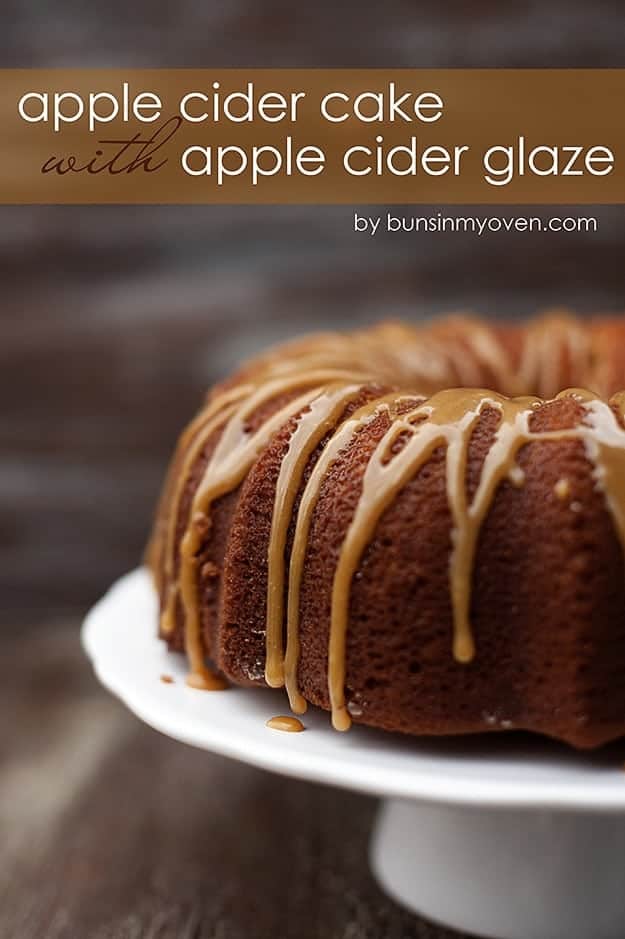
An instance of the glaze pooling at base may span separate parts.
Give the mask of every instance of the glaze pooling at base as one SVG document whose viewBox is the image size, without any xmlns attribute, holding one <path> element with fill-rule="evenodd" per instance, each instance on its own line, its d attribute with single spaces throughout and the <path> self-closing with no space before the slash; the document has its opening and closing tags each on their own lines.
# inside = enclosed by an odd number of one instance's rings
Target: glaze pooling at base
<svg viewBox="0 0 625 939">
<path fill-rule="evenodd" d="M 547 432 L 531 431 L 531 416 L 545 404 L 544 397 L 512 397 L 480 388 L 436 388 L 456 380 L 491 375 L 505 391 L 555 390 L 563 373 L 601 387 L 604 367 L 597 357 L 592 333 L 568 317 L 549 317 L 529 326 L 518 361 L 514 364 L 496 334 L 485 324 L 458 318 L 441 330 L 429 333 L 392 323 L 349 337 L 313 339 L 251 369 L 243 370 L 241 381 L 217 391 L 183 437 L 159 512 L 150 556 L 162 600 L 161 632 L 168 635 L 182 616 L 192 687 L 212 688 L 224 681 L 207 667 L 201 632 L 198 587 L 198 557 L 211 525 L 212 506 L 225 495 L 236 490 L 275 434 L 291 421 L 294 427 L 281 462 L 274 498 L 268 554 L 267 607 L 265 630 L 265 681 L 272 686 L 285 685 L 293 712 L 303 713 L 307 704 L 298 687 L 300 594 L 312 521 L 330 470 L 369 423 L 383 413 L 389 426 L 369 457 L 353 517 L 345 532 L 333 577 L 329 634 L 327 680 L 333 726 L 346 731 L 352 720 L 345 693 L 347 639 L 352 582 L 383 513 L 440 448 L 444 451 L 447 500 L 451 516 L 449 571 L 449 591 L 454 620 L 449 653 L 461 664 L 469 664 L 477 653 L 470 618 L 472 585 L 476 548 L 498 488 L 505 481 L 520 488 L 525 481 L 517 460 L 522 448 L 536 441 L 580 440 L 621 543 L 625 548 L 625 393 L 608 402 L 598 393 L 573 388 L 556 396 L 574 398 L 583 410 L 582 420 L 572 429 Z M 473 435 L 486 411 L 497 413 L 497 425 L 471 499 L 467 493 L 467 460 Z M 345 409 L 370 381 L 398 383 L 412 390 L 379 395 L 341 422 Z M 180 538 L 182 498 L 190 477 L 212 438 L 218 439 L 197 482 Z M 254 414 L 274 401 L 279 402 L 254 430 L 250 429 Z M 564 478 L 557 483 L 555 497 L 566 500 L 569 486 Z M 324 443 L 305 486 L 303 482 L 308 462 Z M 287 554 L 287 532 L 293 524 L 292 550 Z"/>
<path fill-rule="evenodd" d="M 277 716 L 270 719 L 266 722 L 266 726 L 271 729 L 289 733 L 298 733 L 306 730 L 303 724 L 298 718 L 290 716 Z"/>
</svg>

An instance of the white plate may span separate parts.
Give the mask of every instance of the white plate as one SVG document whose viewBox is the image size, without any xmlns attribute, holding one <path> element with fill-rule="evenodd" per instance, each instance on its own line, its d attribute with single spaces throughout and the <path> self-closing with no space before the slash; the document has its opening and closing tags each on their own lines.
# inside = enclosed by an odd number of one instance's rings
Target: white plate
<svg viewBox="0 0 625 939">
<path fill-rule="evenodd" d="M 618 939 L 625 934 L 625 751 L 620 746 L 592 755 L 575 753 L 565 747 L 525 735 L 506 734 L 435 741 L 408 738 L 358 727 L 343 735 L 332 730 L 327 713 L 311 708 L 304 718 L 306 732 L 292 735 L 266 728 L 268 718 L 289 712 L 284 692 L 233 688 L 223 692 L 201 692 L 185 686 L 186 664 L 182 656 L 169 653 L 156 636 L 156 598 L 147 572 L 140 568 L 121 579 L 90 612 L 83 627 L 83 643 L 100 680 L 146 723 L 175 739 L 287 775 L 372 793 L 386 799 L 373 840 L 372 864 L 384 888 L 408 906 L 444 923 L 479 934 L 509 939 Z M 161 675 L 172 675 L 174 683 L 162 683 Z"/>
<path fill-rule="evenodd" d="M 225 692 L 201 692 L 185 686 L 186 663 L 183 656 L 170 653 L 156 635 L 156 601 L 147 571 L 139 569 L 122 578 L 91 611 L 84 624 L 83 643 L 100 680 L 146 723 L 178 740 L 283 773 L 380 795 L 467 805 L 615 810 L 625 810 L 625 751 L 598 755 L 578 754 L 564 747 L 524 735 L 505 734 L 449 740 L 415 739 L 354 726 L 346 735 L 333 731 L 326 713 L 311 707 L 303 719 L 307 729 L 304 734 L 287 734 L 266 729 L 265 721 L 274 715 L 290 713 L 283 691 L 232 688 Z M 159 679 L 164 673 L 173 676 L 174 684 L 165 684 Z"/>
</svg>

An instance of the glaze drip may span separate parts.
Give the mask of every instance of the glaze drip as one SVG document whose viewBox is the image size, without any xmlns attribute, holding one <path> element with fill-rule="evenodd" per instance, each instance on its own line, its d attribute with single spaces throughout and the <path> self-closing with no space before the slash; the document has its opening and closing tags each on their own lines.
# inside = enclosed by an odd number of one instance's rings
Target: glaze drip
<svg viewBox="0 0 625 939">
<path fill-rule="evenodd" d="M 435 395 L 411 412 L 396 419 L 373 453 L 365 472 L 362 490 L 355 514 L 341 548 L 333 586 L 328 668 L 328 682 L 334 727 L 338 730 L 347 730 L 352 722 L 345 702 L 345 652 L 351 582 L 365 549 L 371 541 L 380 518 L 406 484 L 413 479 L 438 448 L 446 447 L 447 496 L 452 518 L 450 569 L 450 588 L 454 620 L 453 653 L 457 661 L 467 663 L 474 658 L 474 645 L 469 620 L 470 590 L 474 552 L 480 528 L 498 484 L 512 469 L 516 452 L 523 442 L 528 418 L 537 399 L 506 399 L 491 392 L 476 390 L 446 390 Z M 488 406 L 501 412 L 501 424 L 485 462 L 477 492 L 471 506 L 466 503 L 466 472 L 468 449 L 472 434 L 482 413 Z M 399 453 L 392 456 L 393 447 L 402 439 L 406 439 Z"/>
<path fill-rule="evenodd" d="M 266 722 L 266 726 L 271 729 L 289 733 L 296 733 L 304 731 L 305 727 L 299 719 L 289 716 L 277 716 L 270 719 Z"/>
<path fill-rule="evenodd" d="M 328 668 L 328 684 L 334 729 L 347 730 L 352 724 L 345 698 L 346 642 L 351 584 L 366 546 L 370 543 L 382 514 L 440 446 L 446 446 L 446 473 L 448 501 L 452 517 L 450 568 L 450 591 L 453 613 L 453 655 L 459 663 L 471 663 L 475 650 L 469 616 L 474 559 L 480 531 L 499 485 L 506 478 L 514 485 L 522 484 L 515 462 L 521 447 L 536 441 L 579 439 L 584 445 L 598 484 L 603 492 L 624 552 L 625 548 L 625 432 L 615 413 L 624 416 L 625 394 L 619 395 L 608 405 L 590 392 L 574 389 L 561 392 L 558 398 L 571 396 L 584 405 L 585 418 L 583 423 L 569 430 L 537 433 L 530 431 L 529 422 L 533 411 L 544 402 L 538 398 L 507 399 L 491 392 L 456 389 L 444 391 L 434 396 L 410 414 L 396 420 L 373 454 L 366 471 L 357 509 L 342 546 L 333 585 Z M 466 475 L 467 455 L 472 433 L 481 414 L 487 407 L 500 411 L 500 424 L 483 465 L 477 491 L 469 505 L 466 498 Z M 397 455 L 389 459 L 391 447 L 403 435 L 408 435 L 408 441 Z"/>
<path fill-rule="evenodd" d="M 625 391 L 607 402 L 600 392 L 609 380 L 599 361 L 594 336 L 570 318 L 559 315 L 537 321 L 527 329 L 520 357 L 514 363 L 493 329 L 464 317 L 426 334 L 393 323 L 348 337 L 322 337 L 308 341 L 307 347 L 292 344 L 281 359 L 258 360 L 253 371 L 242 370 L 241 382 L 217 392 L 182 437 L 161 502 L 149 555 L 161 599 L 161 633 L 168 636 L 182 620 L 190 668 L 189 685 L 204 688 L 223 687 L 225 683 L 206 666 L 198 589 L 200 555 L 210 533 L 212 505 L 238 487 L 274 434 L 293 422 L 277 478 L 268 549 L 265 679 L 270 686 L 285 686 L 293 712 L 303 714 L 307 704 L 297 685 L 300 650 L 300 597 L 310 533 L 321 493 L 335 464 L 367 425 L 384 413 L 388 427 L 369 457 L 356 507 L 339 548 L 332 586 L 327 679 L 334 728 L 348 730 L 352 720 L 345 690 L 347 671 L 346 653 L 352 583 L 383 514 L 438 450 L 444 454 L 447 501 L 450 513 L 449 592 L 453 617 L 450 652 L 459 663 L 469 664 L 477 653 L 470 618 L 473 571 L 480 534 L 500 485 L 524 486 L 524 475 L 517 461 L 523 447 L 534 442 L 565 439 L 580 440 L 625 552 Z M 532 415 L 543 403 L 542 397 L 507 397 L 489 390 L 453 387 L 440 391 L 441 385 L 480 380 L 485 374 L 504 390 L 519 394 L 530 388 L 552 397 L 566 375 L 587 382 L 600 393 L 573 388 L 556 395 L 576 398 L 584 415 L 574 428 L 547 432 L 532 431 Z M 471 499 L 467 491 L 467 466 L 473 434 L 487 411 L 496 411 L 499 419 Z M 395 392 L 375 398 L 341 422 L 345 410 L 362 392 L 366 375 L 420 390 L 414 394 Z M 182 509 L 189 481 L 202 465 L 186 514 Z M 569 481 L 560 479 L 553 490 L 556 499 L 568 499 Z M 324 442 L 307 481 L 302 484 L 311 459 Z M 287 535 L 294 524 L 292 551 L 287 554 Z M 298 493 L 302 495 L 294 518 L 294 509 Z M 266 408 L 267 418 L 255 419 Z"/>
<path fill-rule="evenodd" d="M 349 444 L 355 435 L 384 409 L 391 416 L 401 396 L 393 394 L 371 402 L 360 409 L 348 420 L 343 423 L 329 441 L 315 466 L 304 491 L 298 513 L 289 569 L 287 628 L 287 646 L 284 667 L 286 688 L 292 710 L 296 713 L 305 713 L 306 701 L 298 691 L 297 674 L 300 653 L 299 628 L 300 587 L 303 574 L 309 533 L 313 515 L 324 480 L 331 467 L 340 454 Z"/>
<path fill-rule="evenodd" d="M 168 526 L 165 536 L 164 580 L 168 585 L 161 621 L 161 631 L 167 635 L 175 626 L 177 604 L 181 606 L 184 626 L 185 646 L 190 666 L 187 682 L 191 687 L 206 690 L 222 688 L 227 683 L 207 667 L 202 639 L 197 589 L 198 569 L 198 554 L 204 538 L 210 529 L 210 509 L 213 502 L 237 488 L 260 452 L 274 433 L 292 416 L 324 392 L 327 383 L 336 382 L 351 377 L 351 373 L 326 368 L 309 370 L 301 374 L 292 374 L 256 385 L 250 384 L 226 390 L 210 399 L 206 407 L 188 428 L 181 441 L 182 464 L 178 477 L 178 486 L 166 498 L 169 504 Z M 193 496 L 179 550 L 178 567 L 175 572 L 175 545 L 181 499 L 190 474 L 215 433 L 221 429 L 221 434 L 201 476 Z M 266 404 L 285 395 L 293 396 L 286 405 L 276 411 L 254 432 L 250 432 L 250 422 L 255 413 Z"/>
<path fill-rule="evenodd" d="M 294 503 L 309 459 L 324 437 L 334 426 L 347 406 L 361 391 L 361 385 L 341 385 L 331 386 L 312 401 L 309 407 L 299 418 L 281 466 L 275 496 L 268 559 L 268 582 L 266 626 L 266 660 L 265 677 L 267 684 L 273 687 L 281 687 L 284 683 L 283 635 L 286 540 Z"/>
</svg>

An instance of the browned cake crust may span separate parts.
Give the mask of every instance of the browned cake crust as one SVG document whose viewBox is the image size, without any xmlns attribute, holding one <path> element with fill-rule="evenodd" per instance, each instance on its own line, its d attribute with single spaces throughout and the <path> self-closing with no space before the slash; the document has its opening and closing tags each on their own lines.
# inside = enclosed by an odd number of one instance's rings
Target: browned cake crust
<svg viewBox="0 0 625 939">
<path fill-rule="evenodd" d="M 161 635 L 174 650 L 188 649 L 194 685 L 212 685 L 205 659 L 234 684 L 286 684 L 297 712 L 305 701 L 332 710 L 334 725 L 343 730 L 353 721 L 410 734 L 453 734 L 522 729 L 543 733 L 579 747 L 594 747 L 625 734 L 625 438 L 622 396 L 605 403 L 625 382 L 625 322 L 604 319 L 588 327 L 562 315 L 537 320 L 528 327 L 491 327 L 472 319 L 453 318 L 423 330 L 392 323 L 350 336 L 327 335 L 293 343 L 257 360 L 215 391 L 179 445 L 162 498 L 149 555 L 161 605 Z M 464 384 L 553 399 L 511 402 L 492 392 L 440 391 Z M 553 396 L 570 385 L 588 386 L 593 393 L 571 392 Z M 363 537 L 350 569 L 350 538 Z M 460 454 L 460 485 L 453 477 L 454 455 Z M 404 460 L 407 475 L 386 484 Z M 342 564 L 349 571 L 345 590 L 339 582 Z M 462 544 L 476 543 L 463 560 Z M 421 447 L 430 432 L 432 447 Z"/>
</svg>

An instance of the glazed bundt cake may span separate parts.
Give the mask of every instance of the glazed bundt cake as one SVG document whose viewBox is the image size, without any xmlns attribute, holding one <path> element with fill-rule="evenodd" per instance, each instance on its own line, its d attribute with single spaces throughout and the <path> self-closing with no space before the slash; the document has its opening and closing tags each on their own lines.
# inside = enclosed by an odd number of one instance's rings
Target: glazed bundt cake
<svg viewBox="0 0 625 939">
<path fill-rule="evenodd" d="M 333 726 L 344 731 L 353 722 L 422 736 L 522 729 L 542 733 L 581 748 L 595 747 L 625 734 L 625 393 L 625 321 L 605 318 L 586 324 L 558 313 L 522 325 L 491 325 L 473 318 L 455 317 L 421 328 L 391 322 L 350 334 L 322 334 L 282 346 L 247 364 L 235 377 L 214 389 L 178 444 L 159 507 L 148 555 L 160 602 L 160 634 L 172 650 L 187 651 L 191 686 L 210 689 L 227 684 L 285 686 L 293 712 L 301 715 L 308 702 L 331 711 Z"/>
</svg>

